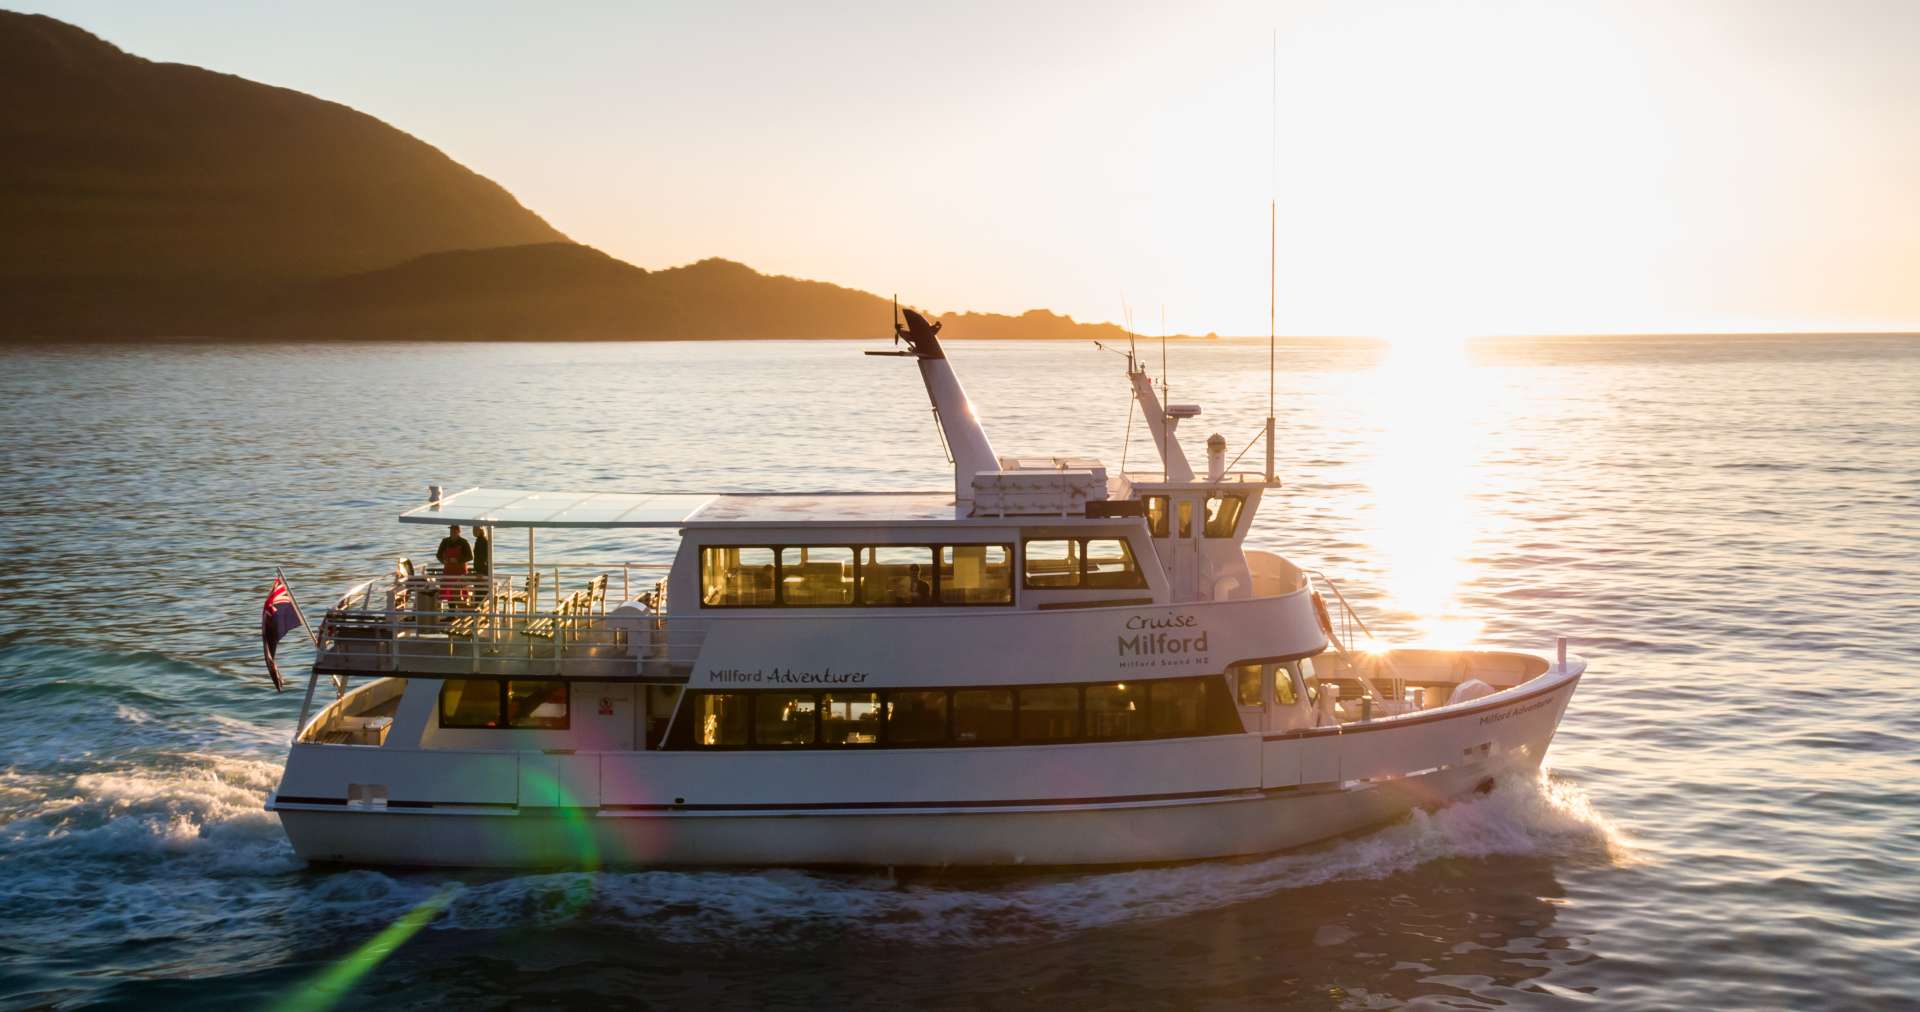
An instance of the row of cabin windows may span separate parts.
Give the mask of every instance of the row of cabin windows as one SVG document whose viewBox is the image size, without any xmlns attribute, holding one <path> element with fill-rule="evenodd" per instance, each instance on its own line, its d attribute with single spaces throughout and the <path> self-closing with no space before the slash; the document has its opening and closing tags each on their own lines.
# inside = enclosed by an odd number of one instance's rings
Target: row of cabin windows
<svg viewBox="0 0 1920 1012">
<path fill-rule="evenodd" d="M 974 544 L 934 546 L 708 546 L 701 549 L 702 604 L 706 607 L 773 607 L 1009 605 L 1013 603 L 1012 546 Z"/>
<path fill-rule="evenodd" d="M 1150 495 L 1143 498 L 1150 537 L 1165 538 L 1170 536 L 1176 511 L 1178 538 L 1192 538 L 1194 525 L 1192 501 L 1183 501 L 1177 504 L 1177 511 L 1170 509 L 1170 497 L 1163 495 Z M 1246 496 L 1239 494 L 1221 494 L 1207 497 L 1205 501 L 1205 515 L 1202 526 L 1203 536 L 1210 538 L 1232 538 L 1245 504 Z"/>
<path fill-rule="evenodd" d="M 502 728 L 564 730 L 569 727 L 568 688 L 564 681 L 550 680 L 484 679 L 451 679 L 443 682 L 439 699 L 439 726 L 443 728 Z"/>
<path fill-rule="evenodd" d="M 934 546 L 706 546 L 701 549 L 702 606 L 708 607 L 785 607 L 1011 605 L 1014 599 L 1012 546 L 975 544 Z M 1024 586 L 1039 589 L 1070 588 L 1145 589 L 1149 582 L 1124 538 L 1089 538 L 1034 539 L 1025 542 Z"/>
<path fill-rule="evenodd" d="M 1242 726 L 1224 681 L 1216 675 L 1142 682 L 980 688 L 810 692 L 762 691 L 692 693 L 677 717 L 670 747 L 697 748 L 897 747 L 1000 745 L 1178 737 L 1242 732 Z"/>
</svg>

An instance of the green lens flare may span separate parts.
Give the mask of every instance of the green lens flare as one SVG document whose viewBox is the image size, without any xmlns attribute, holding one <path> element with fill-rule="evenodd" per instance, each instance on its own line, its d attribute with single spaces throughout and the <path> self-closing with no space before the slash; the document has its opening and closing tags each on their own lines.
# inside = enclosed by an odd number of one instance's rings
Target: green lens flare
<svg viewBox="0 0 1920 1012">
<path fill-rule="evenodd" d="M 457 884 L 449 883 L 330 967 L 301 985 L 293 993 L 271 1007 L 276 1012 L 320 1012 L 331 1007 L 343 997 L 365 976 L 438 915 L 461 890 Z"/>
</svg>

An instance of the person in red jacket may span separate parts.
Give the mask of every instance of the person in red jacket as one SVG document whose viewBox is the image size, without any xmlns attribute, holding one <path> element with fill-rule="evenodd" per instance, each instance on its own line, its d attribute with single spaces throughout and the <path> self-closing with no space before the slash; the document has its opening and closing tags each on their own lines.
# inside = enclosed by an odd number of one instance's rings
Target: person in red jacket
<svg viewBox="0 0 1920 1012">
<path fill-rule="evenodd" d="M 449 526 L 449 535 L 440 542 L 436 555 L 446 577 L 465 577 L 473 558 L 472 546 L 461 536 L 461 528 L 458 524 Z M 466 580 L 443 581 L 440 596 L 444 603 L 458 598 L 465 599 L 462 590 Z"/>
</svg>

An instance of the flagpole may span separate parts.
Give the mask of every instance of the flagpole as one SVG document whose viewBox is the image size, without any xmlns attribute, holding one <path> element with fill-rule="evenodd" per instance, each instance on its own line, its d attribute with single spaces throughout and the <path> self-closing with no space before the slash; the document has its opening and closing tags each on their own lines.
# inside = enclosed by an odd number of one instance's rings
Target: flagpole
<svg viewBox="0 0 1920 1012">
<path fill-rule="evenodd" d="M 286 587 L 289 599 L 301 623 L 302 628 L 308 636 L 312 646 L 317 650 L 318 646 L 317 636 L 307 621 L 280 567 L 276 566 L 276 576 L 281 584 Z"/>
</svg>

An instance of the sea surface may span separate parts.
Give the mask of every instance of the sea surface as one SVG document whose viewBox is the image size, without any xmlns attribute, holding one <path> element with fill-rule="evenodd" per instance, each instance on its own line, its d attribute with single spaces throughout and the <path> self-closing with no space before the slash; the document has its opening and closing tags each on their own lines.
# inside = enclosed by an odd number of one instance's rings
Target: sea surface
<svg viewBox="0 0 1920 1012">
<path fill-rule="evenodd" d="M 1920 339 L 1798 338 L 1513 341 L 1469 346 L 1288 342 L 1277 350 L 1278 467 L 1283 479 L 1248 540 L 1331 574 L 1387 641 L 1504 644 L 1547 653 L 1560 635 L 1591 663 L 1539 778 L 1303 852 L 1172 866 L 1039 874 L 645 870 L 532 874 L 307 869 L 262 801 L 276 783 L 301 696 L 271 691 L 258 658 L 258 608 L 277 564 L 310 609 L 402 554 L 428 555 L 439 532 L 393 522 L 434 484 L 621 490 L 942 489 L 951 479 L 913 366 L 842 343 L 106 346 L 0 350 L 0 1004 L 225 1007 L 573 1006 L 1310 1008 L 1917 1008 L 1920 997 Z M 949 350 L 1001 454 L 1073 453 L 1157 468 L 1116 356 L 1082 343 L 960 343 Z M 1215 430 L 1239 452 L 1267 415 L 1265 343 L 1176 343 L 1165 352 L 1172 400 L 1204 405 L 1182 429 L 1192 456 Z M 663 562 L 671 539 L 579 533 L 542 542 L 542 555 Z"/>
</svg>

